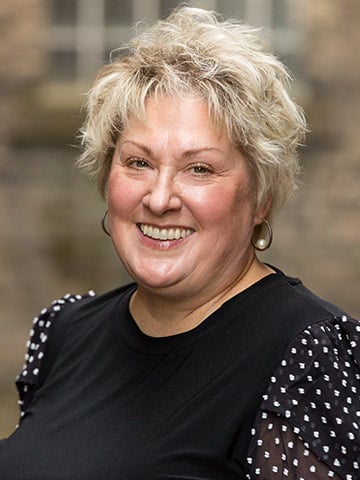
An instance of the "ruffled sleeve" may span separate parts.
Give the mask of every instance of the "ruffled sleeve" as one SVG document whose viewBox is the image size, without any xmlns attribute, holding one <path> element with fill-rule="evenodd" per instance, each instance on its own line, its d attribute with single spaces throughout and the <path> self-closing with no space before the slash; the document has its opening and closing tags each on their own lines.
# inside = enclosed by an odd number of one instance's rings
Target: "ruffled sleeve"
<svg viewBox="0 0 360 480">
<path fill-rule="evenodd" d="M 344 316 L 313 324 L 306 329 L 291 342 L 278 369 L 273 376 L 263 401 L 252 435 L 248 458 L 251 473 L 248 478 L 266 480 L 288 479 L 293 480 L 323 480 L 327 478 L 347 480 L 360 479 L 360 323 Z"/>
<path fill-rule="evenodd" d="M 16 380 L 16 385 L 19 393 L 20 419 L 25 415 L 27 407 L 31 400 L 34 391 L 38 385 L 44 363 L 47 361 L 46 356 L 48 339 L 51 334 L 51 328 L 59 313 L 67 304 L 71 304 L 88 297 L 96 295 L 93 291 L 89 291 L 86 295 L 73 295 L 67 294 L 62 298 L 53 302 L 50 307 L 42 310 L 39 315 L 33 319 L 33 325 L 30 331 L 29 338 L 26 346 L 27 350 L 25 357 L 25 362 L 19 375 Z"/>
</svg>

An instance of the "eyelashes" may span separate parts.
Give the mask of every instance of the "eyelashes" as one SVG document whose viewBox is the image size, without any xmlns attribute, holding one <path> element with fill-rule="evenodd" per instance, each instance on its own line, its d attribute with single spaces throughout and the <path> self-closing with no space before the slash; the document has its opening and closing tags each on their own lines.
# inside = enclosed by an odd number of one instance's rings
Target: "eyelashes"
<svg viewBox="0 0 360 480">
<path fill-rule="evenodd" d="M 214 169 L 209 165 L 205 163 L 198 162 L 185 165 L 181 170 L 186 173 L 188 173 L 196 177 L 202 177 L 209 176 L 214 173 Z M 136 170 L 144 170 L 148 169 L 152 170 L 156 168 L 150 161 L 144 158 L 140 157 L 130 157 L 122 161 L 121 159 L 121 164 L 131 169 Z"/>
</svg>

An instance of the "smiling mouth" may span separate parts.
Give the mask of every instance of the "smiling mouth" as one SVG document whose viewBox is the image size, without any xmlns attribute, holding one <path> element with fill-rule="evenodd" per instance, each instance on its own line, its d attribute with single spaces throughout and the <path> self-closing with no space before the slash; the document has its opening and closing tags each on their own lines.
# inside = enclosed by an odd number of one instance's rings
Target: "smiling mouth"
<svg viewBox="0 0 360 480">
<path fill-rule="evenodd" d="M 146 236 L 153 239 L 166 241 L 171 240 L 177 240 L 184 239 L 190 236 L 194 231 L 193 229 L 176 227 L 168 228 L 160 228 L 145 224 L 140 224 L 139 227 L 142 233 Z"/>
</svg>

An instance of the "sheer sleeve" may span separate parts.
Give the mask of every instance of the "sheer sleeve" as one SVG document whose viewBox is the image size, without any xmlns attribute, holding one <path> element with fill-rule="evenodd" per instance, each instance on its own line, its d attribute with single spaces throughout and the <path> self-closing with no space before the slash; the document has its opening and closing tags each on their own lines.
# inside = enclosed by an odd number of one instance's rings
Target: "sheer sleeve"
<svg viewBox="0 0 360 480">
<path fill-rule="evenodd" d="M 250 461 L 254 466 L 253 474 L 255 478 L 259 478 L 269 480 L 290 479 L 295 480 L 322 480 L 329 479 L 340 480 L 346 477 L 340 477 L 321 460 L 315 454 L 297 432 L 299 429 L 293 429 L 286 420 L 279 415 L 272 413 L 267 413 L 264 417 L 259 428 L 256 448 L 252 453 L 253 457 Z"/>
<path fill-rule="evenodd" d="M 27 407 L 31 400 L 34 391 L 38 385 L 44 363 L 46 362 L 48 338 L 52 330 L 52 325 L 59 313 L 67 304 L 71 304 L 88 297 L 96 295 L 92 290 L 83 296 L 66 294 L 63 298 L 53 301 L 50 307 L 43 309 L 38 316 L 33 319 L 33 325 L 30 331 L 29 338 L 27 345 L 27 352 L 25 356 L 25 362 L 19 375 L 16 380 L 16 385 L 19 393 L 20 419 L 25 415 Z"/>
<path fill-rule="evenodd" d="M 272 378 L 252 433 L 252 439 L 248 454 L 248 461 L 251 473 L 248 478 L 259 480 L 323 480 L 327 479 L 344 480 L 355 480 L 360 478 L 360 323 L 344 316 L 327 321 L 315 324 L 303 331 L 289 346 L 282 362 Z"/>
</svg>

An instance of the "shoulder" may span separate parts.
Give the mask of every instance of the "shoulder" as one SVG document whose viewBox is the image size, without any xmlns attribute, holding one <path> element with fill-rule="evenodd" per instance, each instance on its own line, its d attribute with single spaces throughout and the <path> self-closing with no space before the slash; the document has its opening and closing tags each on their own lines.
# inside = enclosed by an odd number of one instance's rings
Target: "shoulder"
<svg viewBox="0 0 360 480">
<path fill-rule="evenodd" d="M 284 352 L 282 360 L 272 376 L 262 404 L 254 430 L 254 441 L 261 442 L 258 436 L 264 423 L 269 415 L 283 421 L 284 429 L 288 425 L 292 432 L 301 438 L 313 453 L 336 471 L 341 466 L 336 464 L 347 453 L 346 462 L 341 463 L 342 467 L 352 470 L 359 460 L 359 447 L 357 442 L 360 425 L 359 392 L 360 368 L 360 322 L 342 314 L 311 324 L 298 334 L 289 344 Z M 270 423 L 266 429 L 271 428 L 274 423 Z"/>
<path fill-rule="evenodd" d="M 61 312 L 65 310 L 70 306 L 88 299 L 95 297 L 94 291 L 90 291 L 85 295 L 75 295 L 67 294 L 59 299 L 53 301 L 49 307 L 42 309 L 38 315 L 34 317 L 32 327 L 29 333 L 29 339 L 26 346 L 25 362 L 20 373 L 16 379 L 16 384 L 19 392 L 21 409 L 22 415 L 27 404 L 30 400 L 31 393 L 39 382 L 40 377 L 43 370 L 44 360 L 48 350 L 49 338 L 53 333 L 54 329 L 54 325 L 60 317 Z"/>
<path fill-rule="evenodd" d="M 346 402 L 346 391 L 351 397 L 351 392 L 356 392 L 357 384 L 360 379 L 360 322 L 345 315 L 337 316 L 311 324 L 302 331 L 290 342 L 285 351 L 281 362 L 273 376 L 263 405 L 267 408 L 281 407 L 282 413 L 289 415 L 285 408 L 296 406 L 297 402 L 293 399 L 298 398 L 302 403 L 307 402 L 312 398 L 324 401 L 326 397 L 333 398 L 341 395 Z"/>
<path fill-rule="evenodd" d="M 277 270 L 276 275 L 270 275 L 267 282 L 254 298 L 253 302 L 257 309 L 262 311 L 263 316 L 266 316 L 269 327 L 281 331 L 288 332 L 289 339 L 293 338 L 301 332 L 311 325 L 334 318 L 341 318 L 342 315 L 346 315 L 343 310 L 321 298 L 304 286 L 300 279 L 294 277 L 290 277 Z"/>
<path fill-rule="evenodd" d="M 92 289 L 85 294 L 67 294 L 59 299 L 53 301 L 48 307 L 41 310 L 40 314 L 34 318 L 27 345 L 28 350 L 37 351 L 44 344 L 49 343 L 49 339 L 59 335 L 61 331 L 63 334 L 67 328 L 88 328 L 90 321 L 101 321 L 107 310 L 111 310 L 117 302 L 121 301 L 123 297 L 125 302 L 128 298 L 127 293 L 131 293 L 133 289 L 133 284 L 123 286 L 97 296 Z M 100 311 L 104 315 L 97 315 Z"/>
<path fill-rule="evenodd" d="M 100 322 L 104 315 L 98 315 L 99 310 L 104 313 L 106 309 L 111 309 L 124 293 L 131 291 L 131 286 L 127 285 L 98 296 L 92 290 L 84 295 L 77 295 L 67 294 L 61 298 L 53 301 L 49 307 L 43 309 L 33 320 L 33 324 L 29 334 L 29 339 L 26 346 L 25 362 L 16 380 L 16 384 L 19 392 L 22 413 L 30 401 L 34 391 L 42 382 L 49 372 L 53 364 L 60 353 L 64 341 L 70 330 L 73 335 L 76 330 L 81 337 L 83 331 L 88 329 L 91 322 Z"/>
<path fill-rule="evenodd" d="M 345 315 L 329 317 L 325 320 L 310 324 L 292 339 L 285 350 L 281 361 L 272 376 L 252 431 L 252 437 L 248 452 L 248 461 L 254 474 L 254 478 L 259 478 L 272 464 L 272 472 L 284 472 L 288 478 L 313 478 L 311 473 L 315 468 L 324 473 L 320 478 L 353 478 L 352 473 L 360 468 L 360 453 L 358 439 L 360 424 L 359 394 L 360 368 L 360 323 Z M 278 478 L 276 473 L 271 473 L 265 478 L 274 479 Z"/>
<path fill-rule="evenodd" d="M 39 374 L 39 368 L 44 356 L 45 350 L 49 345 L 50 340 L 59 340 L 59 337 L 65 334 L 67 328 L 75 324 L 77 326 L 87 323 L 86 327 L 93 317 L 97 319 L 98 315 L 91 315 L 112 307 L 121 298 L 122 294 L 132 290 L 132 285 L 127 285 L 98 296 L 91 290 L 84 295 L 76 294 L 67 294 L 59 299 L 53 301 L 49 307 L 43 309 L 33 320 L 33 324 L 29 334 L 29 339 L 26 346 L 27 350 L 25 358 L 26 362 L 18 379 L 18 381 L 26 380 L 27 383 L 37 382 L 37 378 Z"/>
</svg>

